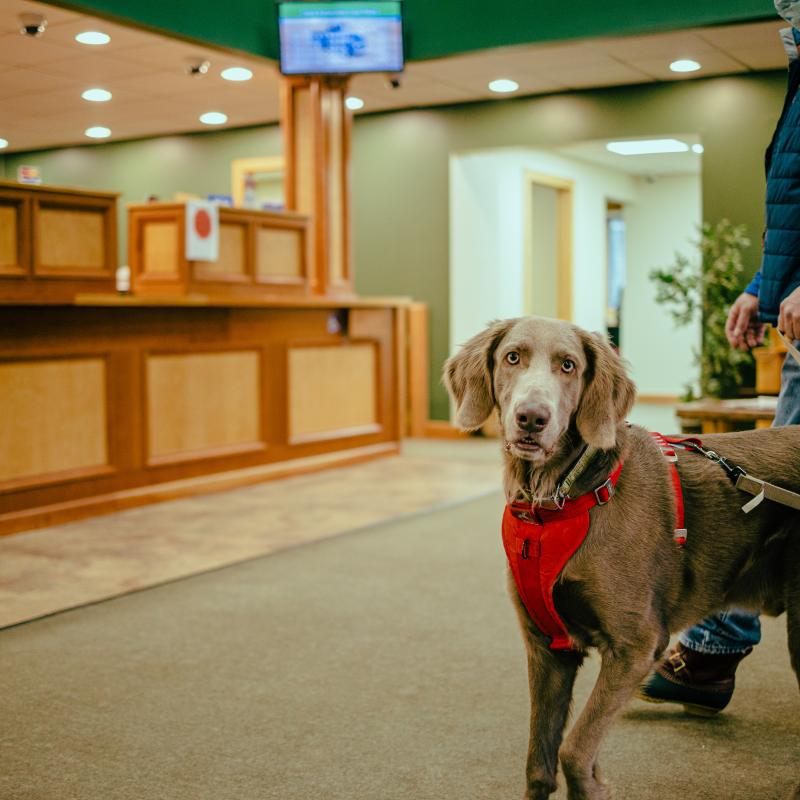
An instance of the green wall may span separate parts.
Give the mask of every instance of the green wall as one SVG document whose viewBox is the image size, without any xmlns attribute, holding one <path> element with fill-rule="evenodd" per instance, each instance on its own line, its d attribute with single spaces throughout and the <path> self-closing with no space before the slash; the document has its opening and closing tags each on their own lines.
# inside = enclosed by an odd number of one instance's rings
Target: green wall
<svg viewBox="0 0 800 800">
<path fill-rule="evenodd" d="M 411 0 L 403 0 L 407 58 L 417 60 L 500 46 L 569 39 L 582 36 L 609 36 L 660 31 L 775 17 L 773 6 L 766 0 L 728 0 L 724 2 L 698 2 L 694 0 L 643 3 L 638 0 L 616 0 L 568 5 L 561 0 Z M 55 0 L 57 4 L 117 18 L 178 35 L 271 58 L 278 57 L 277 25 L 274 0 L 228 0 L 223 14 L 216 0 L 80 0 Z"/>
<path fill-rule="evenodd" d="M 449 348 L 448 277 L 449 265 L 448 165 L 451 152 L 507 146 L 549 147 L 593 139 L 699 132 L 704 145 L 702 182 L 704 218 L 711 221 L 724 217 L 747 225 L 751 237 L 758 242 L 763 223 L 763 153 L 782 105 L 786 73 L 778 72 L 572 93 L 357 117 L 353 137 L 353 224 L 357 291 L 366 295 L 409 295 L 431 306 L 431 416 L 436 419 L 448 418 L 448 401 L 438 377 Z M 123 202 L 142 202 L 150 192 L 169 198 L 176 189 L 201 194 L 230 190 L 229 164 L 234 157 L 280 154 L 281 142 L 277 126 L 181 136 L 5 156 L 7 176 L 12 178 L 20 162 L 40 165 L 46 182 L 121 191 Z M 747 257 L 750 272 L 756 268 L 759 256 L 757 243 Z"/>
</svg>

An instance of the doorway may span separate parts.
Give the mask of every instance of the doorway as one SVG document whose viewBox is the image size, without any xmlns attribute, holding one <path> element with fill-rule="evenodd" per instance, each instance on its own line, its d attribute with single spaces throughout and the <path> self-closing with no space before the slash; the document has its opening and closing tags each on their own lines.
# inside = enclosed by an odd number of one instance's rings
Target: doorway
<svg viewBox="0 0 800 800">
<path fill-rule="evenodd" d="M 527 171 L 524 175 L 525 185 L 525 229 L 523 283 L 524 314 L 572 320 L 572 236 L 573 180 Z"/>
<path fill-rule="evenodd" d="M 606 207 L 607 255 L 606 274 L 606 329 L 612 344 L 619 350 L 621 338 L 622 306 L 624 294 L 626 273 L 626 229 L 622 203 L 607 200 Z"/>
</svg>

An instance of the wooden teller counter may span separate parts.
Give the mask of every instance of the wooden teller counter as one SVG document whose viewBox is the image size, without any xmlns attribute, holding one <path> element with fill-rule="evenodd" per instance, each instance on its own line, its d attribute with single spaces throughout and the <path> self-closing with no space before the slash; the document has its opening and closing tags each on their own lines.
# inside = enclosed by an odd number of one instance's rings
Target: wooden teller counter
<svg viewBox="0 0 800 800">
<path fill-rule="evenodd" d="M 186 210 L 179 203 L 136 206 L 127 209 L 132 292 L 117 293 L 116 196 L 0 182 L 0 535 L 157 500 L 214 490 L 398 451 L 402 419 L 404 300 L 356 298 L 348 289 L 349 274 L 341 268 L 326 285 L 310 259 L 309 219 L 299 214 L 222 209 L 219 216 L 219 257 L 215 262 L 187 261 L 184 256 Z"/>
</svg>

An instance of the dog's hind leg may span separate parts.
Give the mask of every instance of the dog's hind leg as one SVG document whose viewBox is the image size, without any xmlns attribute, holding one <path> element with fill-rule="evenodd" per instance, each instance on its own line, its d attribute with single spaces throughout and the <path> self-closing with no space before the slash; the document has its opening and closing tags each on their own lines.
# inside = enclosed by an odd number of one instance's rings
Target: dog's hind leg
<svg viewBox="0 0 800 800">
<path fill-rule="evenodd" d="M 548 649 L 540 637 L 528 632 L 526 639 L 531 708 L 530 723 L 530 736 L 526 772 L 527 785 L 525 800 L 545 800 L 555 790 L 558 753 L 571 703 L 573 687 L 577 670 L 583 660 L 582 654 L 574 651 L 556 652 Z"/>
<path fill-rule="evenodd" d="M 600 779 L 597 757 L 601 743 L 616 715 L 632 695 L 653 664 L 655 652 L 659 650 L 665 634 L 650 629 L 641 631 L 629 640 L 637 644 L 628 644 L 606 649 L 602 654 L 602 663 L 600 673 L 587 703 L 561 749 L 560 757 L 567 784 L 569 800 L 608 800 L 611 796 L 610 790 Z"/>
</svg>

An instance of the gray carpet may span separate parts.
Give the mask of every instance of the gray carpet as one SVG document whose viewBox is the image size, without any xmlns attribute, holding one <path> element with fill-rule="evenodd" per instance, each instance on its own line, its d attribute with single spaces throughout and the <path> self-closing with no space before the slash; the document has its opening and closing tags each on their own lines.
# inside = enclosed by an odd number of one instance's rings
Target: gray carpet
<svg viewBox="0 0 800 800">
<path fill-rule="evenodd" d="M 62 614 L 0 632 L 0 794 L 1 800 L 395 800 L 496 800 L 521 797 L 527 723 L 526 668 L 514 617 L 504 589 L 503 560 L 499 539 L 500 497 L 492 496 L 447 510 L 383 525 Z M 771 800 L 785 797 L 799 770 L 800 698 L 788 664 L 782 620 L 765 623 L 765 641 L 740 669 L 740 685 L 729 712 L 717 720 L 695 721 L 674 710 L 633 701 L 607 740 L 602 761 L 619 800 L 650 800 L 685 797 L 701 800 Z M 592 662 L 582 672 L 576 699 L 583 702 L 597 666 Z"/>
</svg>

